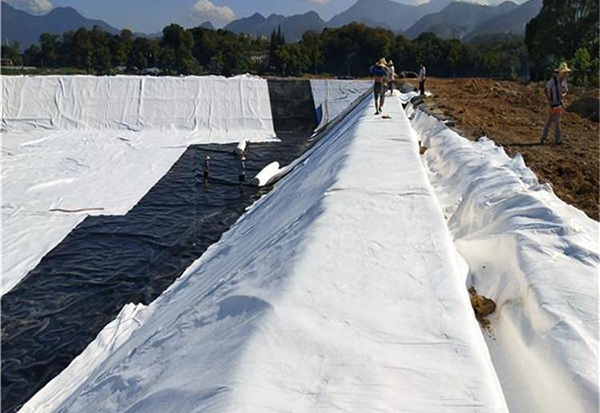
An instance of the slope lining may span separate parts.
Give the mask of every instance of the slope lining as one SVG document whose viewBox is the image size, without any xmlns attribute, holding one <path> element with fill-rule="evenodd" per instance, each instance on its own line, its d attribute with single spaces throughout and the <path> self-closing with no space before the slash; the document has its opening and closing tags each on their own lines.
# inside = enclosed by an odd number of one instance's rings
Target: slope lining
<svg viewBox="0 0 600 413">
<path fill-rule="evenodd" d="M 124 216 L 89 216 L 55 248 L 13 289 L 2 297 L 2 412 L 13 412 L 66 367 L 96 336 L 105 325 L 114 319 L 124 305 L 131 302 L 149 304 L 157 297 L 243 214 L 246 208 L 267 190 L 238 185 L 238 161 L 232 152 L 235 145 L 191 145 L 164 177 Z M 315 108 L 309 81 L 293 80 L 269 80 L 268 84 L 275 129 L 282 143 L 250 144 L 246 165 L 249 178 L 270 162 L 289 163 L 306 149 L 308 138 L 316 126 Z M 207 187 L 203 186 L 202 167 L 205 154 L 211 155 L 211 177 Z"/>
</svg>

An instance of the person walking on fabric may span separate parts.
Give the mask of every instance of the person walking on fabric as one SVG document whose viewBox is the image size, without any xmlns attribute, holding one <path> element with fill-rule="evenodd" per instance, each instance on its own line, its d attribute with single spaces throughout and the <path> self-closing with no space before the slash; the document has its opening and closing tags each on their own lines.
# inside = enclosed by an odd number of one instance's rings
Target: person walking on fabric
<svg viewBox="0 0 600 413">
<path fill-rule="evenodd" d="M 388 75 L 388 71 L 387 64 L 385 58 L 382 58 L 370 68 L 370 72 L 374 77 L 375 75 L 374 86 L 375 110 L 376 108 L 375 116 L 381 113 L 385 101 L 386 81 Z"/>
<path fill-rule="evenodd" d="M 421 64 L 420 70 L 418 75 L 419 87 L 420 95 L 423 96 L 425 95 L 425 89 L 426 73 L 426 69 L 424 64 Z"/>
<path fill-rule="evenodd" d="M 556 70 L 554 76 L 546 83 L 545 93 L 548 103 L 548 114 L 541 138 L 541 143 L 544 144 L 551 126 L 553 123 L 555 128 L 554 135 L 554 142 L 557 146 L 561 144 L 561 131 L 560 126 L 563 107 L 562 98 L 567 94 L 568 90 L 566 79 L 567 73 L 571 71 L 568 67 L 566 62 L 562 62 Z"/>
<path fill-rule="evenodd" d="M 390 96 L 393 96 L 394 91 L 395 87 L 395 80 L 396 76 L 395 69 L 393 61 L 390 60 L 387 65 L 388 71 L 387 81 L 388 89 L 390 93 Z"/>
</svg>

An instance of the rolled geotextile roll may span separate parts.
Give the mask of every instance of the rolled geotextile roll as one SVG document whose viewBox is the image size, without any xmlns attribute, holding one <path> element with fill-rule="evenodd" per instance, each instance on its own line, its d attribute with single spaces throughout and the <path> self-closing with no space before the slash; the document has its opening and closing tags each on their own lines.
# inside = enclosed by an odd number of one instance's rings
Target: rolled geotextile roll
<svg viewBox="0 0 600 413">
<path fill-rule="evenodd" d="M 275 161 L 266 166 L 252 179 L 251 184 L 261 187 L 267 185 L 275 180 L 279 174 L 280 170 L 280 166 L 279 162 Z"/>
<path fill-rule="evenodd" d="M 245 153 L 247 146 L 248 141 L 245 139 L 244 139 L 240 141 L 234 150 L 234 151 L 237 155 L 241 155 Z"/>
</svg>

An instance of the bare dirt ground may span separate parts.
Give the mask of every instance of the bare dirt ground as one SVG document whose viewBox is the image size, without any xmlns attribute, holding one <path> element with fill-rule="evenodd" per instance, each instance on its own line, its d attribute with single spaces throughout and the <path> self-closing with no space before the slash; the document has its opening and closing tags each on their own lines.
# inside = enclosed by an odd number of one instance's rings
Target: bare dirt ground
<svg viewBox="0 0 600 413">
<path fill-rule="evenodd" d="M 455 129 L 464 136 L 473 139 L 486 136 L 505 148 L 510 157 L 521 152 L 526 163 L 536 174 L 541 182 L 549 182 L 558 196 L 568 203 L 584 211 L 590 217 L 599 220 L 599 199 L 600 131 L 598 122 L 585 118 L 576 112 L 565 111 L 562 118 L 562 144 L 558 146 L 553 145 L 553 129 L 544 145 L 539 142 L 547 112 L 542 82 L 527 85 L 514 81 L 466 78 L 468 79 L 428 79 L 426 88 L 434 94 L 425 100 L 429 108 L 455 121 Z M 569 93 L 564 100 L 568 109 L 574 101 L 581 103 L 583 97 L 587 103 L 592 101 L 591 112 L 597 117 L 598 88 L 570 87 Z M 588 103 L 586 110 L 589 117 L 590 108 Z"/>
</svg>

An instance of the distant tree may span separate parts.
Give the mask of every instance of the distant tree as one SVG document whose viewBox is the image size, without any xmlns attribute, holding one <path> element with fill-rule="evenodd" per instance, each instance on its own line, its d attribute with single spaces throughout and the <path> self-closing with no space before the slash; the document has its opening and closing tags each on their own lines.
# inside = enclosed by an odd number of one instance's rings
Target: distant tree
<svg viewBox="0 0 600 413">
<path fill-rule="evenodd" d="M 592 64 L 592 60 L 587 48 L 581 46 L 575 53 L 571 63 L 575 70 L 584 71 L 588 71 Z"/>
<path fill-rule="evenodd" d="M 498 74 L 501 62 L 500 54 L 493 50 L 489 50 L 484 53 L 483 57 L 483 61 L 484 67 L 488 73 L 488 77 L 493 77 Z"/>
<path fill-rule="evenodd" d="M 405 37 L 399 34 L 395 39 L 394 45 L 392 51 L 392 57 L 395 64 L 395 68 L 397 72 L 410 70 L 411 71 L 416 70 L 417 64 L 413 46 L 411 42 Z"/>
<path fill-rule="evenodd" d="M 281 30 L 281 26 L 278 27 L 277 31 L 273 30 L 270 41 L 269 54 L 269 65 L 271 69 L 277 71 L 281 70 L 281 65 L 282 63 L 279 58 L 278 49 L 286 44 L 285 38 Z"/>
<path fill-rule="evenodd" d="M 539 14 L 527 24 L 525 41 L 531 62 L 532 74 L 534 78 L 539 78 L 552 69 L 549 65 L 561 60 L 568 60 L 572 58 L 577 50 L 584 47 L 598 57 L 599 0 L 544 0 L 543 6 Z"/>
<path fill-rule="evenodd" d="M 132 31 L 128 29 L 122 29 L 119 36 L 120 41 L 128 48 L 131 48 L 134 40 L 134 35 Z"/>
<path fill-rule="evenodd" d="M 365 73 L 372 64 L 381 57 L 384 57 L 389 60 L 391 58 L 393 47 L 394 49 L 395 37 L 392 31 L 380 28 L 370 29 L 372 28 L 365 28 L 365 37 L 364 42 L 357 42 L 358 46 L 359 46 L 356 51 L 357 57 L 357 61 L 360 65 L 362 70 Z"/>
<path fill-rule="evenodd" d="M 86 70 L 88 73 L 92 70 L 94 62 L 93 46 L 89 32 L 86 28 L 80 28 L 75 33 L 73 37 L 73 51 L 75 67 Z"/>
<path fill-rule="evenodd" d="M 192 52 L 194 45 L 194 38 L 191 32 L 176 24 L 171 24 L 163 29 L 163 36 L 161 44 L 163 48 L 162 57 L 161 61 L 167 70 L 175 73 L 190 74 L 199 66 Z"/>
<path fill-rule="evenodd" d="M 321 39 L 319 34 L 313 31 L 308 31 L 303 34 L 301 43 L 303 44 L 306 55 L 309 61 L 309 66 L 314 74 L 318 73 L 324 61 L 324 57 Z"/>
<path fill-rule="evenodd" d="M 111 51 L 109 47 L 109 34 L 106 33 L 99 27 L 95 25 L 89 33 L 89 38 L 92 48 L 92 66 L 95 71 L 99 73 L 107 73 L 112 67 L 112 58 Z"/>
<path fill-rule="evenodd" d="M 193 47 L 193 37 L 191 33 L 187 31 L 181 26 L 177 24 L 171 24 L 163 29 L 162 45 L 165 47 L 168 47 L 174 50 L 181 49 L 187 49 L 191 50 Z"/>
<path fill-rule="evenodd" d="M 58 64 L 58 60 L 59 56 L 58 51 L 58 44 L 60 40 L 59 36 L 45 33 L 40 36 L 41 53 L 40 56 L 40 62 L 42 67 L 56 67 Z"/>
<path fill-rule="evenodd" d="M 375 61 L 382 57 L 390 57 L 394 48 L 395 38 L 391 31 L 379 28 L 371 28 L 359 23 L 352 23 L 337 29 L 325 29 L 322 33 L 322 45 L 325 60 L 323 66 L 324 70 L 330 73 L 344 75 L 356 75 L 363 76 L 368 75 L 368 69 Z"/>
<path fill-rule="evenodd" d="M 282 26 L 278 25 L 277 35 L 278 41 L 278 46 L 281 46 L 286 44 L 286 40 L 284 35 L 282 32 L 281 27 Z"/>
<path fill-rule="evenodd" d="M 456 39 L 452 39 L 449 43 L 449 49 L 447 55 L 447 59 L 450 66 L 452 70 L 452 76 L 456 78 L 456 70 L 461 60 L 463 54 L 463 50 L 460 41 Z"/>
<path fill-rule="evenodd" d="M 177 60 L 175 50 L 168 47 L 164 47 L 160 49 L 159 64 L 160 68 L 171 74 L 177 72 Z"/>
<path fill-rule="evenodd" d="M 412 42 L 415 49 L 417 64 L 426 62 L 427 68 L 430 73 L 439 75 L 449 74 L 450 72 L 449 68 L 445 67 L 445 60 L 444 51 L 445 47 L 444 40 L 431 33 L 424 33 Z"/>
<path fill-rule="evenodd" d="M 306 72 L 310 68 L 311 62 L 305 48 L 302 44 L 291 44 L 278 47 L 277 52 L 278 60 L 281 65 L 281 74 L 284 76 L 296 76 Z"/>
<path fill-rule="evenodd" d="M 40 62 L 41 50 L 39 46 L 33 43 L 23 54 L 23 61 L 24 65 L 29 66 L 39 66 Z"/>
<path fill-rule="evenodd" d="M 112 37 L 109 42 L 110 53 L 112 60 L 112 66 L 126 66 L 129 59 L 129 54 L 130 56 L 131 51 L 126 48 L 124 44 L 120 41 L 118 37 Z"/>
<path fill-rule="evenodd" d="M 576 51 L 571 63 L 572 66 L 575 71 L 575 83 L 586 86 L 588 85 L 588 72 L 591 68 L 593 63 L 590 55 L 586 47 L 581 47 Z"/>
<path fill-rule="evenodd" d="M 132 32 L 124 28 L 118 36 L 108 36 L 109 38 L 108 43 L 110 50 L 112 61 L 112 66 L 128 66 L 129 61 L 133 50 L 133 45 L 134 37 Z"/>
<path fill-rule="evenodd" d="M 2 57 L 5 58 L 10 59 L 14 65 L 20 66 L 23 62 L 20 53 L 20 46 L 18 42 L 15 42 L 10 45 L 2 45 L 1 50 Z"/>
</svg>

